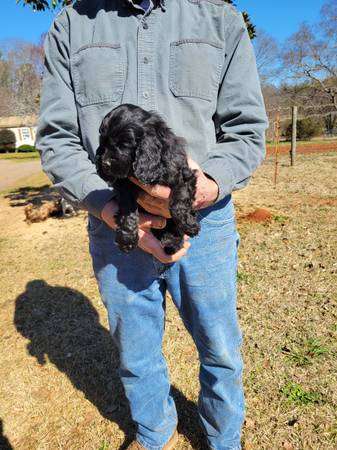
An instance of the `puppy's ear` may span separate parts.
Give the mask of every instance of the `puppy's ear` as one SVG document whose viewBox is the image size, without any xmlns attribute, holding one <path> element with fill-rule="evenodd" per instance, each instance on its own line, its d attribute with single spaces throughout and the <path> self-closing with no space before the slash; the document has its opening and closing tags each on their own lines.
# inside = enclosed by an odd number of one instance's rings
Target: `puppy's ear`
<svg viewBox="0 0 337 450">
<path fill-rule="evenodd" d="M 133 165 L 134 176 L 140 181 L 145 184 L 156 183 L 160 177 L 162 172 L 161 161 L 162 148 L 161 141 L 156 137 L 158 136 L 152 134 L 150 135 L 145 134 L 143 138 L 140 142 L 136 150 L 135 159 Z"/>
<path fill-rule="evenodd" d="M 97 173 L 103 180 L 108 181 L 106 178 L 105 173 L 103 169 L 102 159 L 103 159 L 104 152 L 104 148 L 100 146 L 99 146 L 96 152 L 95 157 L 95 162 Z"/>
<path fill-rule="evenodd" d="M 106 115 L 103 119 L 100 126 L 99 131 L 100 134 L 102 135 L 106 134 L 109 128 L 109 124 L 112 113 L 112 111 Z"/>
</svg>

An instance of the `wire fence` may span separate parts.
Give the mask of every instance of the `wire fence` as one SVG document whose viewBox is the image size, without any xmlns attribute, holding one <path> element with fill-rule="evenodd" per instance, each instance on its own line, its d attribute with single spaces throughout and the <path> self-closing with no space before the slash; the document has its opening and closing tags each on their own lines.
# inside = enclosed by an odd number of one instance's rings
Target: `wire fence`
<svg viewBox="0 0 337 450">
<path fill-rule="evenodd" d="M 331 104 L 313 105 L 300 105 L 286 106 L 282 106 L 267 108 L 268 117 L 276 119 L 277 114 L 280 114 L 280 121 L 283 122 L 292 120 L 292 113 L 291 113 L 293 106 L 296 106 L 298 111 L 298 120 L 302 120 L 308 118 L 316 118 L 320 117 L 323 118 L 332 116 L 333 117 L 337 117 L 337 109 L 334 105 L 330 103 Z"/>
<path fill-rule="evenodd" d="M 325 123 L 325 132 L 321 137 L 337 138 L 337 108 L 331 104 L 322 104 L 320 105 L 303 105 L 283 106 L 267 108 L 267 112 L 269 119 L 270 126 L 267 132 L 267 140 L 271 148 L 271 154 L 274 155 L 275 161 L 274 183 L 275 187 L 277 183 L 278 172 L 280 144 L 286 137 L 291 140 L 289 153 L 291 166 L 295 165 L 296 154 L 297 150 L 298 132 L 298 122 L 303 119 L 314 118 L 320 119 L 321 123 Z M 336 142 L 336 151 L 337 149 L 337 140 Z"/>
</svg>

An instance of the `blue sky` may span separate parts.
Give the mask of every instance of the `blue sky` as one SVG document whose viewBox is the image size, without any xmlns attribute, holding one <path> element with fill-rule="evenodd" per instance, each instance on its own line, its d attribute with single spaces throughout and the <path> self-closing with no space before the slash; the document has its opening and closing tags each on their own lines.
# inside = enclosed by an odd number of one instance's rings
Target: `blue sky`
<svg viewBox="0 0 337 450">
<path fill-rule="evenodd" d="M 241 10 L 247 10 L 250 14 L 254 23 L 260 28 L 262 28 L 281 42 L 296 30 L 298 25 L 303 21 L 314 22 L 325 0 L 237 0 L 238 6 Z M 51 12 L 33 12 L 27 7 L 17 6 L 15 0 L 1 0 L 0 33 L 0 39 L 17 38 L 37 42 L 41 34 L 48 29 L 53 16 Z"/>
<path fill-rule="evenodd" d="M 263 29 L 273 36 L 281 42 L 297 30 L 298 25 L 304 21 L 311 23 L 315 21 L 319 15 L 320 9 L 326 0 L 237 0 L 237 4 L 240 10 L 246 10 L 250 15 L 254 24 L 258 27 Z"/>
</svg>

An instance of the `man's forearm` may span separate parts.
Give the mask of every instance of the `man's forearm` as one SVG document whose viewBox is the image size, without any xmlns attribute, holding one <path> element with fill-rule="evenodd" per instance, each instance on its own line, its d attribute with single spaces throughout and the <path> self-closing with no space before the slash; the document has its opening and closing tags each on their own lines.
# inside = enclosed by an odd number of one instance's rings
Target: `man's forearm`
<svg viewBox="0 0 337 450">
<path fill-rule="evenodd" d="M 234 190 L 244 187 L 253 173 L 263 160 L 265 156 L 265 130 L 268 124 L 256 63 L 253 47 L 241 14 L 237 14 L 233 19 L 227 33 L 225 61 L 223 67 L 222 79 L 218 95 L 216 111 L 214 115 L 215 126 L 217 133 L 217 142 L 208 150 L 208 158 L 202 164 L 202 170 L 213 178 L 219 186 L 219 201 Z"/>
<path fill-rule="evenodd" d="M 98 176 L 95 165 L 91 160 L 87 152 L 83 147 L 72 83 L 70 75 L 69 48 L 69 38 L 66 21 L 62 14 L 54 22 L 45 40 L 45 66 L 41 99 L 41 109 L 37 133 L 36 146 L 40 153 L 42 166 L 43 169 L 62 196 L 75 206 L 86 210 L 99 218 L 104 205 L 114 196 L 113 190 L 107 183 Z"/>
</svg>

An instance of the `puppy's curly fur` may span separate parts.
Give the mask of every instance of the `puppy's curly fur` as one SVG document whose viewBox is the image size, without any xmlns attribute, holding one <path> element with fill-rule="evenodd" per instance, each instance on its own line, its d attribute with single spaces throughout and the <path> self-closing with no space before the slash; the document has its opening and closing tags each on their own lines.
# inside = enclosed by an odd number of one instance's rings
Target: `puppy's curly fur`
<svg viewBox="0 0 337 450">
<path fill-rule="evenodd" d="M 96 165 L 98 174 L 112 186 L 114 186 L 119 194 L 119 211 L 116 217 L 117 228 L 116 233 L 116 242 L 123 251 L 128 252 L 138 246 L 138 222 L 139 216 L 137 200 L 139 188 L 127 178 L 133 176 L 143 183 L 152 185 L 158 184 L 170 187 L 171 191 L 169 206 L 172 219 L 168 220 L 165 229 L 152 231 L 161 242 L 167 254 L 173 254 L 182 247 L 184 234 L 191 236 L 197 235 L 199 231 L 199 226 L 195 212 L 192 207 L 196 191 L 196 178 L 195 171 L 191 170 L 188 165 L 184 139 L 176 136 L 157 113 L 145 110 L 132 104 L 121 104 L 105 116 L 100 127 L 100 144 L 96 156 Z"/>
</svg>

